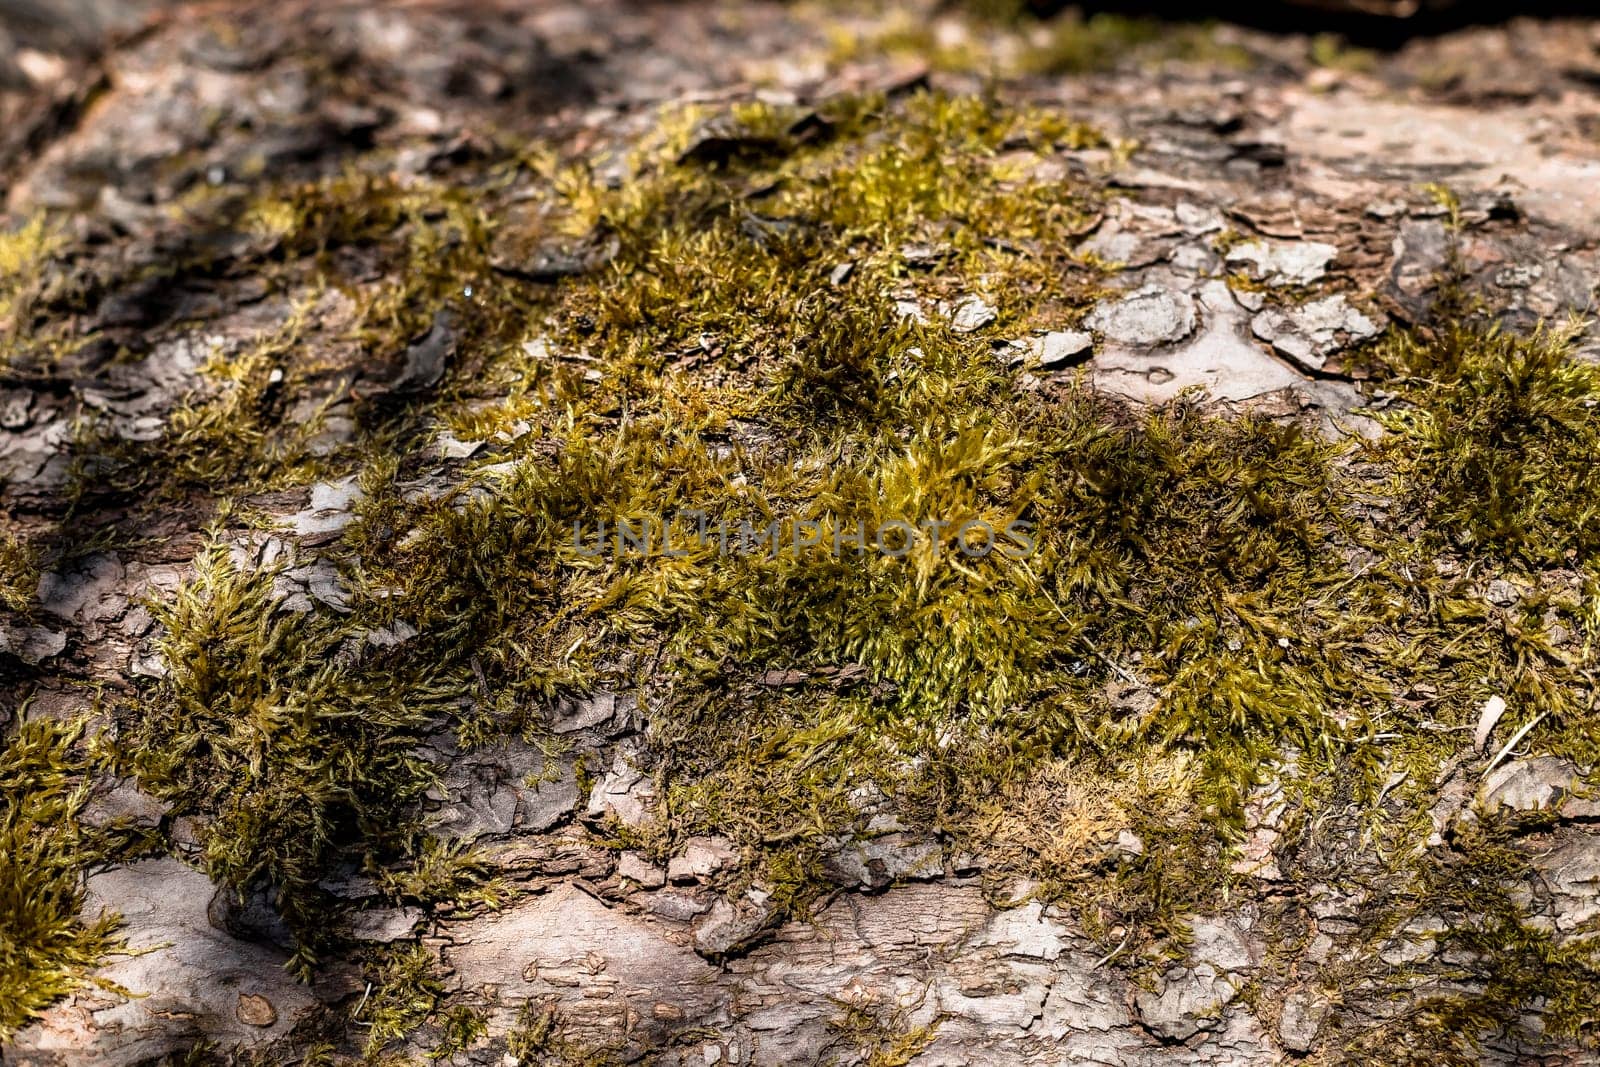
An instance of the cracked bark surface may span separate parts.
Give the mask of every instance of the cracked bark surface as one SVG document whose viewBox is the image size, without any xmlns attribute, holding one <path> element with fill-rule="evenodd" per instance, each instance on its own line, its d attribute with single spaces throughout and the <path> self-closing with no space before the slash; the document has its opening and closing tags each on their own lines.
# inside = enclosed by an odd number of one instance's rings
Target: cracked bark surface
<svg viewBox="0 0 1600 1067">
<path fill-rule="evenodd" d="M 1282 795 L 1263 787 L 1234 861 L 1247 890 L 1194 919 L 1188 952 L 1157 973 L 1128 971 L 1059 911 L 1016 887 L 1011 907 L 982 891 L 978 861 L 897 829 L 839 846 L 835 892 L 809 922 L 766 927 L 760 891 L 724 891 L 741 858 L 716 839 L 696 840 L 666 870 L 596 840 L 603 817 L 634 824 L 652 818 L 654 760 L 638 711 L 605 696 L 560 710 L 553 727 L 574 746 L 558 758 L 512 744 L 462 755 L 444 738 L 433 753 L 448 787 L 431 800 L 436 831 L 489 846 L 521 895 L 501 911 L 443 918 L 381 907 L 363 874 L 330 871 L 328 889 L 347 903 L 353 943 L 422 940 L 448 967 L 450 994 L 485 1013 L 488 1031 L 453 1062 L 501 1064 L 525 1003 L 559 1014 L 565 1039 L 633 1061 L 687 1064 L 865 1062 L 885 1037 L 849 1027 L 852 1009 L 877 1019 L 887 1034 L 927 1031 L 913 1064 L 1267 1064 L 1301 1057 L 1338 1061 L 1344 1039 L 1391 1016 L 1401 999 L 1455 982 L 1425 922 L 1375 944 L 1360 921 L 1378 889 L 1353 810 L 1287 834 Z M 1311 67 L 1303 39 L 1237 34 L 1269 62 L 1247 73 L 1194 64 L 1017 82 L 1004 93 L 1060 104 L 1136 148 L 1060 152 L 1029 165 L 1099 180 L 1119 191 L 1083 247 L 1125 267 L 1089 319 L 1095 342 L 1016 338 L 1017 350 L 1055 345 L 1102 388 L 1150 404 L 1199 386 L 1216 402 L 1363 432 L 1367 404 L 1340 354 L 1390 321 L 1425 322 L 1449 255 L 1513 326 L 1591 309 L 1600 272 L 1600 30 L 1591 21 L 1516 21 L 1411 44 L 1362 74 Z M 160 19 L 101 59 L 34 62 L 38 82 L 0 90 L 0 191 L 14 216 L 54 207 L 94 238 L 102 290 L 74 331 L 90 341 L 50 379 L 0 378 L 0 498 L 17 522 L 70 540 L 79 521 L 61 502 L 80 411 L 108 413 L 130 440 L 158 425 L 193 383 L 205 351 L 282 316 L 282 300 L 227 272 L 152 291 L 137 268 L 182 253 L 190 235 L 165 210 L 198 184 L 334 173 L 357 145 L 382 144 L 419 172 L 495 129 L 582 137 L 672 98 L 740 99 L 757 87 L 812 100 L 852 86 L 933 84 L 970 92 L 979 80 L 881 61 L 830 62 L 820 25 L 783 6 L 414 3 L 216 7 Z M 183 1052 L 201 1038 L 285 1062 L 371 992 L 348 960 L 324 959 L 312 985 L 294 983 L 270 906 L 229 905 L 193 866 L 194 829 L 126 781 L 99 783 L 90 816 L 161 829 L 176 853 L 92 875 L 89 908 L 121 911 L 136 955 L 111 961 L 100 976 L 142 997 L 87 990 L 53 1007 L 4 1051 L 10 1063 L 129 1065 Z M 144 597 L 171 595 L 203 533 L 191 515 L 151 518 L 138 548 L 95 553 L 42 580 L 36 617 L 0 620 L 1 716 L 67 716 L 90 708 L 89 684 L 116 690 L 162 670 Z M 1497 806 L 1555 812 L 1536 853 L 1544 884 L 1528 888 L 1529 910 L 1565 934 L 1600 913 L 1600 807 L 1580 796 L 1580 771 L 1542 757 L 1512 761 L 1481 782 L 1484 759 L 1463 745 L 1462 762 L 1434 786 L 1438 829 Z M 236 538 L 240 559 L 293 561 L 280 579 L 293 611 L 341 611 L 339 576 L 318 550 L 348 522 L 357 489 L 346 479 L 255 501 L 286 524 L 278 535 Z M 1591 1046 L 1489 1042 L 1486 1063 L 1593 1063 Z M 1446 182 L 1460 194 L 1460 247 L 1452 247 L 1447 209 L 1421 187 Z M 448 440 L 416 491 L 439 491 L 461 459 Z M 365 387 L 394 371 L 362 365 L 353 380 Z M 602 770 L 584 795 L 577 756 Z M 345 298 L 329 292 L 318 313 L 337 320 Z M 1600 357 L 1600 334 L 1590 327 L 1581 353 Z M 333 375 L 327 393 L 336 403 L 352 378 Z M 1214 239 L 1226 229 L 1245 238 L 1219 253 Z"/>
</svg>

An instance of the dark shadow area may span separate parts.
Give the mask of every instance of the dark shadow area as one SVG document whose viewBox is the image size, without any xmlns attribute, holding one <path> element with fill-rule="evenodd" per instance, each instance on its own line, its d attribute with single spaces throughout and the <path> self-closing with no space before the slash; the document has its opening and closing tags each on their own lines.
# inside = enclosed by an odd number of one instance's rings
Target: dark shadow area
<svg viewBox="0 0 1600 1067">
<path fill-rule="evenodd" d="M 1074 8 L 1088 15 L 1111 14 L 1186 22 L 1227 22 L 1275 33 L 1337 33 L 1367 48 L 1395 49 L 1412 39 L 1439 35 L 1475 25 L 1494 25 L 1519 17 L 1547 18 L 1594 15 L 1594 4 L 1585 0 L 1536 0 L 1515 6 L 1481 0 L 1269 0 L 1260 4 L 1188 3 L 1178 0 L 1115 0 L 1104 2 L 1071 3 L 1060 0 L 1027 0 L 1020 6 L 1037 17 L 1048 18 Z M 69 52 L 95 52 L 108 43 L 136 31 L 142 23 L 174 4 L 169 0 L 0 0 L 0 53 L 8 36 L 14 46 L 38 47 Z M 986 4 L 946 0 L 947 6 L 984 8 Z M 495 5 L 503 14 L 517 10 L 514 6 Z M 642 6 L 652 6 L 662 0 L 636 0 Z"/>
<path fill-rule="evenodd" d="M 148 14 L 159 6 L 151 0 L 0 0 L 0 31 L 8 34 L 16 45 L 65 52 L 95 52 L 106 42 L 134 31 Z"/>
<path fill-rule="evenodd" d="M 1075 5 L 1087 15 L 1105 13 L 1194 22 L 1226 22 L 1274 33 L 1337 33 L 1356 45 L 1383 50 L 1398 49 L 1413 39 L 1436 36 L 1478 25 L 1496 25 L 1521 17 L 1546 18 L 1592 16 L 1596 13 L 1592 0 L 1538 0 L 1516 5 L 1471 0 L 1430 7 L 1428 0 L 1419 0 L 1424 10 L 1402 15 L 1355 10 L 1356 5 L 1371 9 L 1410 6 L 1407 0 L 1312 0 L 1304 2 L 1272 2 L 1249 5 L 1152 0 L 1069 5 L 1043 0 L 1028 4 L 1036 14 L 1046 17 Z"/>
</svg>

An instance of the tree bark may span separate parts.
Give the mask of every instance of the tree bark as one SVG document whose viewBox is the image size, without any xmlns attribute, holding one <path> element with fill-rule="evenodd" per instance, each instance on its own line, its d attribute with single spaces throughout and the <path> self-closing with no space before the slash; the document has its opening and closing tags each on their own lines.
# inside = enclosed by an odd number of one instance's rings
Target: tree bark
<svg viewBox="0 0 1600 1067">
<path fill-rule="evenodd" d="M 459 760 L 443 824 L 490 847 L 521 895 L 500 912 L 436 917 L 381 906 L 359 876 L 342 881 L 355 946 L 419 940 L 448 973 L 445 995 L 482 1012 L 489 1025 L 457 1062 L 506 1063 L 508 1037 L 549 1014 L 548 1057 L 601 1048 L 623 1060 L 671 1063 L 913 1062 L 919 1064 L 1267 1064 L 1302 1055 L 1330 1059 L 1431 989 L 1452 988 L 1426 923 L 1374 944 L 1361 920 L 1378 894 L 1356 823 L 1334 820 L 1290 858 L 1269 786 L 1260 791 L 1240 857 L 1248 891 L 1194 918 L 1188 954 L 1156 972 L 1133 972 L 1053 905 L 991 900 L 976 867 L 911 834 L 840 845 L 838 888 L 811 920 L 768 924 L 761 894 L 729 893 L 714 872 L 738 865 L 709 839 L 673 873 L 600 846 L 590 830 L 602 816 L 648 819 L 653 753 L 639 724 L 610 707 L 584 710 L 570 736 L 603 772 L 585 794 L 571 759 L 530 787 L 538 755 L 510 748 Z M 1154 403 L 1197 385 L 1217 403 L 1359 426 L 1365 401 L 1340 355 L 1387 324 L 1429 322 L 1442 271 L 1454 269 L 1515 328 L 1590 308 L 1600 270 L 1600 60 L 1594 23 L 1515 21 L 1422 41 L 1347 71 L 1313 64 L 1307 39 L 1225 30 L 1261 60 L 1243 72 L 1201 62 L 1009 81 L 1001 93 L 1063 106 L 1129 150 L 1082 149 L 1050 162 L 1118 191 L 1083 249 L 1128 266 L 1094 321 L 1104 340 L 1087 365 L 1099 388 Z M 174 324 L 203 320 L 207 332 L 253 329 L 254 281 L 225 275 L 172 290 L 136 282 L 140 272 L 232 236 L 181 234 L 164 211 L 204 183 L 328 175 L 373 144 L 418 171 L 492 130 L 535 134 L 628 123 L 647 105 L 699 95 L 740 100 L 761 86 L 805 98 L 924 79 L 955 93 L 981 89 L 980 77 L 906 68 L 902 56 L 830 60 L 823 27 L 787 5 L 746 5 L 734 36 L 711 5 L 413 3 L 337 6 L 289 3 L 167 21 L 88 68 L 66 62 L 19 90 L 0 80 L 0 113 L 34 125 L 28 139 L 0 136 L 0 193 L 14 220 L 51 208 L 112 261 L 49 381 L 13 379 L 0 388 L 0 498 L 17 524 L 70 540 L 78 520 L 63 506 L 74 414 L 92 407 L 131 421 L 165 417 L 182 398 L 203 356 Z M 99 783 L 92 811 L 163 831 L 176 852 L 92 875 L 89 907 L 121 911 L 135 956 L 111 961 L 99 976 L 142 997 L 91 988 L 58 1004 L 14 1040 L 4 1059 L 17 1065 L 129 1065 L 186 1049 L 199 1038 L 281 1057 L 307 1045 L 331 1017 L 358 1046 L 372 989 L 349 957 L 322 960 L 314 985 L 292 982 L 270 908 L 227 901 L 197 869 L 193 829 L 125 781 Z M 167 595 L 186 573 L 201 530 L 182 512 L 158 517 L 141 549 L 94 554 L 47 578 L 36 613 L 0 621 L 0 648 L 33 716 L 87 711 L 84 682 L 116 688 L 160 670 L 142 597 Z M 1490 780 L 1452 772 L 1434 786 L 1441 832 L 1478 805 L 1553 810 L 1539 896 L 1555 928 L 1574 931 L 1600 909 L 1600 808 L 1573 795 L 1574 767 L 1514 758 Z M 319 549 L 350 517 L 349 486 L 325 485 L 257 501 L 289 526 L 246 549 L 292 558 L 285 589 L 315 606 L 338 596 Z M 1333 301 L 1311 318 L 1275 287 L 1320 285 Z M 1542 1062 L 1587 1062 L 1579 1043 L 1553 1040 L 1537 1049 Z M 47 20 L 61 7 L 0 0 L 0 14 Z M 1527 1047 L 1491 1038 L 1484 1062 L 1521 1063 Z M 66 25 L 75 41 L 99 24 L 88 5 Z M 148 333 L 166 339 L 133 361 L 116 354 Z M 1251 272 L 1261 290 L 1230 290 L 1221 277 Z M 1423 187 L 1452 188 L 1457 218 Z M 1579 353 L 1600 355 L 1600 335 L 1588 329 Z"/>
</svg>

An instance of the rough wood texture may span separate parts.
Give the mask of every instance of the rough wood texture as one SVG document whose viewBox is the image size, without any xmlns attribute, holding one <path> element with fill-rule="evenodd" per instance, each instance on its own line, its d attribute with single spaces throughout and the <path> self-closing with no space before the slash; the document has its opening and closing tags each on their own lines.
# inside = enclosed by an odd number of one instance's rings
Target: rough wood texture
<svg viewBox="0 0 1600 1067">
<path fill-rule="evenodd" d="M 1239 857 L 1251 891 L 1195 918 L 1189 954 L 1159 974 L 1128 974 L 1052 907 L 987 903 L 965 861 L 904 833 L 840 845 L 837 892 L 811 921 L 764 930 L 761 894 L 725 895 L 714 874 L 737 863 L 718 840 L 697 841 L 668 870 L 601 848 L 588 834 L 594 818 L 647 819 L 652 755 L 635 722 L 607 704 L 577 708 L 559 729 L 602 773 L 585 798 L 570 753 L 547 775 L 543 756 L 511 746 L 461 759 L 441 740 L 449 796 L 432 817 L 442 833 L 491 845 L 523 895 L 500 913 L 438 918 L 374 907 L 370 883 L 348 871 L 328 883 L 352 908 L 356 943 L 421 939 L 450 968 L 450 992 L 485 1012 L 489 1029 L 456 1062 L 498 1063 L 528 1001 L 560 1014 L 563 1040 L 635 1060 L 682 1064 L 860 1062 L 898 1036 L 916 1035 L 914 1064 L 1266 1064 L 1337 1048 L 1336 1039 L 1387 1018 L 1397 998 L 1451 985 L 1426 927 L 1376 947 L 1359 938 L 1371 867 L 1356 821 L 1335 816 L 1280 853 L 1281 804 L 1264 788 Z M 1087 149 L 1041 164 L 1100 176 L 1120 192 L 1083 248 L 1129 266 L 1089 323 L 1103 338 L 1086 365 L 1101 387 L 1148 402 L 1200 385 L 1217 401 L 1359 426 L 1360 397 L 1339 353 L 1391 320 L 1425 320 L 1448 252 L 1445 211 L 1421 187 L 1443 181 L 1460 193 L 1465 276 L 1516 324 L 1590 309 L 1600 273 L 1600 33 L 1591 22 L 1513 22 L 1414 43 L 1363 72 L 1311 66 L 1303 39 L 1237 35 L 1267 61 L 1247 73 L 1195 64 L 1035 80 L 1007 91 L 1062 104 L 1136 150 Z M 740 97 L 756 82 L 803 97 L 927 76 L 886 60 L 830 67 L 821 30 L 783 6 L 559 4 L 286 4 L 216 20 L 173 16 L 97 64 L 61 57 L 0 81 L 0 190 L 11 213 L 63 208 L 134 267 L 181 252 L 179 228 L 162 210 L 198 182 L 261 172 L 283 178 L 333 173 L 356 144 L 383 143 L 414 169 L 440 153 L 471 152 L 478 131 L 599 127 L 659 101 L 695 94 Z M 90 907 L 120 910 L 139 955 L 112 962 L 100 976 L 143 997 L 92 990 L 57 1006 L 5 1051 L 8 1064 L 128 1066 L 187 1049 L 200 1038 L 281 1058 L 304 1046 L 318 1013 L 352 1013 L 371 990 L 347 961 L 325 959 L 311 987 L 290 982 L 270 907 L 216 901 L 207 879 L 173 857 L 93 875 Z M 98 339 L 48 380 L 0 380 L 0 500 L 21 521 L 73 532 L 57 498 L 74 447 L 67 423 L 84 406 L 114 413 L 131 436 L 169 411 L 196 373 L 196 347 L 170 326 L 193 319 L 224 335 L 264 316 L 246 278 L 203 279 L 170 292 L 142 290 L 129 270 L 82 327 Z M 45 580 L 37 619 L 0 622 L 0 646 L 33 714 L 62 716 L 87 709 L 82 681 L 118 684 L 159 669 L 141 596 L 169 592 L 186 570 L 199 533 L 184 515 L 156 519 L 140 549 L 96 554 Z M 1437 782 L 1434 823 L 1443 830 L 1478 804 L 1560 809 L 1528 898 L 1564 933 L 1600 912 L 1600 807 L 1572 796 L 1575 768 L 1515 759 L 1481 786 L 1475 764 Z M 346 481 L 259 502 L 287 522 L 280 536 L 238 550 L 294 560 L 282 582 L 307 607 L 338 608 L 339 582 L 316 548 L 348 520 L 355 489 Z M 101 784 L 99 810 L 168 832 L 180 856 L 194 854 L 193 829 L 125 782 Z M 1490 1042 L 1488 1062 L 1591 1063 L 1592 1050 L 1561 1042 L 1531 1050 Z M 115 346 L 148 333 L 163 339 L 135 360 L 108 359 Z M 1083 347 L 1065 336 L 1036 342 L 1075 360 Z M 319 82 L 329 56 L 360 78 Z M 970 91 L 980 79 L 933 73 L 934 84 Z M 1261 284 L 1235 291 L 1217 279 L 1239 269 Z M 1225 227 L 1247 237 L 1220 253 L 1213 240 Z M 875 1032 L 852 1027 L 852 1009 L 878 1021 Z M 1310 304 L 1289 294 L 1321 286 Z"/>
</svg>

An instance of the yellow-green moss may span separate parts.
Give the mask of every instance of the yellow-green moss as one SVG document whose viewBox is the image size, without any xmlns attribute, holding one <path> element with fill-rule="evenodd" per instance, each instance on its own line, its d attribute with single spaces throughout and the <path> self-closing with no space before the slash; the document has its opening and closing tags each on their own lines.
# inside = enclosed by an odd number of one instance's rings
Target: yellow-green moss
<svg viewBox="0 0 1600 1067">
<path fill-rule="evenodd" d="M 368 1028 L 366 1051 L 369 1058 L 376 1056 L 386 1044 L 408 1036 L 431 1017 L 444 999 L 445 991 L 437 958 L 422 945 L 405 945 L 386 950 L 371 972 L 372 994 L 359 1005 L 358 1021 L 365 1023 Z"/>
<path fill-rule="evenodd" d="M 102 441 L 99 462 L 109 459 L 118 466 L 114 473 L 100 466 L 96 476 L 129 492 L 140 492 L 156 499 L 193 491 L 229 495 L 307 483 L 319 468 L 309 453 L 309 443 L 320 427 L 319 417 L 304 421 L 287 418 L 287 401 L 302 383 L 293 356 L 308 343 L 308 306 L 293 308 L 284 323 L 249 342 L 236 352 L 213 352 L 200 369 L 202 385 L 181 399 L 167 418 L 162 436 L 155 443 Z M 147 461 L 152 451 L 161 457 L 157 463 Z"/>
<path fill-rule="evenodd" d="M 456 909 L 502 906 L 511 896 L 511 890 L 504 880 L 497 877 L 493 863 L 484 851 L 471 846 L 447 843 L 428 836 L 416 850 L 416 854 L 405 864 L 381 871 L 378 878 L 380 889 L 399 902 Z"/>
<path fill-rule="evenodd" d="M 42 288 L 38 272 L 66 243 L 58 229 L 43 217 L 36 217 L 11 231 L 0 230 L 0 371 L 6 370 L 12 362 L 18 339 L 26 336 L 30 325 L 28 319 L 34 302 Z"/>
<path fill-rule="evenodd" d="M 353 845 L 371 857 L 401 851 L 415 831 L 415 806 L 434 777 L 412 749 L 448 694 L 434 691 L 422 665 L 391 664 L 382 651 L 362 646 L 334 621 L 280 611 L 270 573 L 239 573 L 230 562 L 224 545 L 208 546 L 192 579 L 157 614 L 166 634 L 159 647 L 171 675 L 147 706 L 132 760 L 145 787 L 184 809 L 209 816 L 203 854 L 213 878 L 241 892 L 261 881 L 278 890 L 278 907 L 299 938 L 300 963 L 311 961 L 323 915 L 314 886 L 340 848 Z"/>
<path fill-rule="evenodd" d="M 1308 59 L 1317 67 L 1353 73 L 1372 73 L 1377 66 L 1378 56 L 1372 49 L 1353 45 L 1340 35 L 1332 33 L 1318 33 L 1311 38 L 1308 50 Z"/>
<path fill-rule="evenodd" d="M 1194 23 L 1164 23 L 1157 20 L 1100 12 L 1085 18 L 1072 10 L 1046 23 L 1042 43 L 1034 43 L 1025 54 L 1023 72 L 1055 75 L 1107 69 L 1128 58 L 1157 62 L 1172 61 L 1203 63 L 1233 69 L 1248 69 L 1258 61 L 1244 46 L 1219 39 L 1217 26 Z"/>
<path fill-rule="evenodd" d="M 1406 923 L 1420 919 L 1435 939 L 1435 952 L 1449 960 L 1443 972 L 1450 991 L 1429 989 L 1441 975 L 1416 966 L 1400 965 L 1384 979 L 1395 987 L 1420 986 L 1423 992 L 1383 1025 L 1341 1036 L 1347 1053 L 1357 1057 L 1381 1056 L 1387 1063 L 1471 1065 L 1482 1062 L 1486 1037 L 1503 1037 L 1535 1045 L 1554 1036 L 1593 1047 L 1596 989 L 1600 987 L 1600 940 L 1592 924 L 1561 935 L 1529 914 L 1529 901 L 1539 901 L 1541 876 L 1530 860 L 1530 846 L 1555 821 L 1549 812 L 1511 816 L 1497 815 L 1453 825 L 1445 842 L 1402 864 L 1415 876 L 1384 878 L 1365 922 L 1374 941 L 1403 934 Z"/>
<path fill-rule="evenodd" d="M 34 1014 L 59 997 L 87 983 L 86 973 L 119 944 L 113 935 L 119 920 L 115 915 L 81 916 L 84 902 L 83 878 L 88 869 L 103 858 L 105 847 L 80 825 L 78 817 L 87 798 L 89 759 L 79 753 L 81 728 L 38 719 L 25 720 L 0 748 L 0 1041 L 6 1040 Z"/>
<path fill-rule="evenodd" d="M 0 606 L 18 613 L 26 612 L 34 603 L 40 574 L 38 555 L 29 542 L 8 530 L 0 529 Z"/>
<path fill-rule="evenodd" d="M 487 1020 L 481 1011 L 449 997 L 444 980 L 446 972 L 434 954 L 419 944 L 385 948 L 369 968 L 370 993 L 359 1002 L 354 1021 L 366 1027 L 367 1033 L 361 1062 L 370 1065 L 416 1062 L 391 1051 L 398 1040 L 417 1042 L 419 1034 L 424 1034 L 425 1062 L 451 1062 L 454 1055 L 463 1052 L 487 1031 Z"/>
<path fill-rule="evenodd" d="M 1226 895 L 1250 791 L 1277 776 L 1301 805 L 1349 804 L 1400 853 L 1413 854 L 1424 798 L 1488 696 L 1508 700 L 1507 730 L 1536 722 L 1527 743 L 1590 765 L 1600 758 L 1589 675 L 1600 612 L 1592 525 L 1597 385 L 1554 333 L 1515 338 L 1460 322 L 1437 334 L 1395 334 L 1374 351 L 1375 372 L 1398 397 L 1378 443 L 1335 443 L 1268 419 L 1210 414 L 1188 401 L 1139 412 L 1073 382 L 1035 383 L 1011 373 L 991 344 L 1029 325 L 1075 322 L 1099 280 L 1070 250 L 1100 194 L 1038 174 L 1010 151 L 1091 144 L 1095 134 L 1055 112 L 1015 110 L 983 98 L 852 98 L 801 110 L 758 105 L 669 115 L 637 141 L 604 149 L 628 162 L 621 180 L 551 150 L 530 151 L 488 180 L 443 192 L 333 180 L 258 210 L 290 266 L 336 277 L 339 249 L 376 249 L 393 275 L 364 300 L 358 343 L 395 346 L 450 310 L 461 322 L 457 365 L 422 406 L 494 452 L 439 496 L 407 492 L 417 457 L 364 451 L 360 518 L 337 548 L 352 584 L 352 614 L 289 622 L 271 596 L 272 574 L 236 573 L 216 546 L 162 618 L 173 675 L 150 699 L 140 766 L 151 789 L 211 818 L 207 859 L 228 883 L 274 882 L 297 929 L 315 942 L 315 873 L 343 848 L 402 868 L 385 883 L 398 898 L 489 902 L 489 871 L 410 832 L 428 770 L 407 756 L 423 733 L 453 728 L 464 742 L 538 731 L 538 709 L 553 696 L 606 685 L 646 693 L 663 797 L 660 823 L 614 839 L 663 853 L 691 833 L 734 837 L 782 913 L 801 914 L 821 890 L 836 838 L 868 830 L 858 797 L 875 788 L 902 822 L 989 856 L 992 879 L 1030 876 L 1123 959 L 1164 959 L 1183 938 L 1182 918 Z M 874 551 L 746 551 L 676 541 L 683 554 L 584 550 L 598 523 L 669 521 L 692 511 L 724 529 L 795 533 L 938 519 L 899 558 Z M 962 556 L 951 530 L 966 518 L 1026 523 L 1028 552 Z M 981 293 L 997 321 L 970 334 L 948 327 L 951 303 Z M 380 655 L 361 645 L 361 630 L 402 619 L 418 636 Z M 1486 603 L 1482 585 L 1493 574 L 1531 590 L 1509 610 Z M 374 416 L 392 444 L 419 447 L 417 423 Z M 1051 825 L 1050 805 L 1091 794 L 1080 821 Z M 1445 890 L 1423 867 L 1400 881 L 1431 900 Z M 1390 780 L 1409 814 L 1390 821 L 1375 803 Z M 516 210 L 497 211 L 500 182 L 521 189 Z M 567 258 L 556 272 L 528 267 L 551 249 Z M 331 200 L 378 197 L 370 212 Z M 1143 848 L 1108 848 L 1126 830 Z"/>
<path fill-rule="evenodd" d="M 854 19 L 823 22 L 831 43 L 830 58 L 836 64 L 890 57 L 915 58 L 937 70 L 1001 77 L 1078 75 L 1112 69 L 1126 63 L 1158 64 L 1171 61 L 1202 63 L 1240 70 L 1255 65 L 1256 57 L 1244 46 L 1221 39 L 1215 24 L 1164 21 L 1109 12 L 1084 13 L 1072 8 L 1048 18 L 1033 16 L 1020 3 L 962 4 L 963 11 L 946 11 L 936 17 L 895 9 L 885 14 L 860 5 L 840 4 Z"/>
<path fill-rule="evenodd" d="M 508 1037 L 508 1054 L 514 1059 L 515 1067 L 612 1067 L 622 1061 L 618 1056 L 605 1049 L 591 1047 L 566 1037 L 563 1032 L 563 1023 L 555 1007 L 528 999 L 519 1011 L 516 1025 Z"/>
<path fill-rule="evenodd" d="M 1600 370 L 1570 358 L 1571 343 L 1582 327 L 1542 328 L 1529 338 L 1454 322 L 1424 334 L 1399 333 L 1381 353 L 1403 378 L 1398 382 L 1410 404 L 1385 417 L 1385 424 L 1397 434 L 1397 471 L 1408 506 L 1425 514 L 1431 526 L 1469 555 L 1526 559 L 1533 564 L 1556 565 L 1593 560 L 1600 545 L 1600 465 L 1593 461 L 1600 447 L 1600 423 L 1594 411 L 1600 400 Z"/>
<path fill-rule="evenodd" d="M 830 1022 L 830 1028 L 859 1058 L 864 1067 L 905 1067 L 932 1044 L 937 1035 L 938 1022 L 914 1028 L 886 1011 L 882 1016 L 858 1005 L 841 1005 L 841 1014 Z"/>
</svg>

